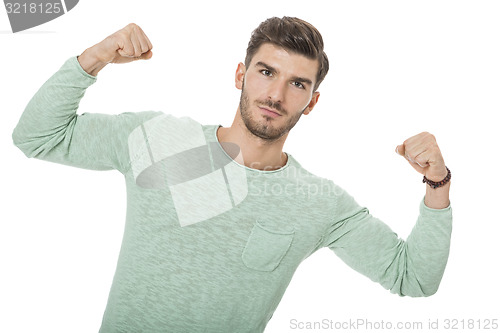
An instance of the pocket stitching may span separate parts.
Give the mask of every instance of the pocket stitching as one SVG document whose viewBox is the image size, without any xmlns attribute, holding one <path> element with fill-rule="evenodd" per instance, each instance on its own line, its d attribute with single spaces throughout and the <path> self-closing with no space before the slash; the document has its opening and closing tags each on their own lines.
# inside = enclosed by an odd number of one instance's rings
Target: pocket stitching
<svg viewBox="0 0 500 333">
<path fill-rule="evenodd" d="M 293 235 L 295 232 L 295 230 L 292 225 L 292 230 L 290 231 L 284 231 L 282 232 L 269 229 L 261 224 L 258 220 L 255 223 L 251 233 L 252 235 L 254 231 L 254 227 L 257 226 L 265 231 L 273 234 L 284 235 Z"/>
<path fill-rule="evenodd" d="M 295 232 L 295 228 L 292 227 L 292 231 L 286 231 L 282 232 L 271 230 L 265 227 L 257 220 L 254 224 L 251 232 L 247 239 L 245 246 L 241 255 L 241 258 L 245 266 L 251 269 L 259 271 L 264 271 L 269 272 L 274 270 L 281 264 L 282 260 L 289 250 L 293 241 Z M 283 249 L 282 254 L 277 261 L 276 265 L 273 266 L 272 269 L 266 269 L 254 267 L 248 265 L 245 259 L 245 252 L 248 256 L 248 246 L 252 237 L 255 233 L 256 228 L 259 228 L 264 231 L 271 234 L 276 235 L 291 236 L 286 248 L 287 249 Z"/>
</svg>

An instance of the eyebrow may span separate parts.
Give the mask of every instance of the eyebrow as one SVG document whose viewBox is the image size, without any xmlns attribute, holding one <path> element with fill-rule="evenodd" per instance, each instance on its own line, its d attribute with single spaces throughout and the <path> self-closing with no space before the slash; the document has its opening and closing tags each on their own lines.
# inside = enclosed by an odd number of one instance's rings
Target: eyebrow
<svg viewBox="0 0 500 333">
<path fill-rule="evenodd" d="M 260 61 L 256 63 L 257 68 L 258 67 L 263 67 L 270 71 L 274 73 L 280 73 L 275 68 L 261 61 Z M 307 84 L 312 85 L 312 81 L 309 79 L 301 77 L 293 77 L 292 80 L 298 82 Z"/>
</svg>

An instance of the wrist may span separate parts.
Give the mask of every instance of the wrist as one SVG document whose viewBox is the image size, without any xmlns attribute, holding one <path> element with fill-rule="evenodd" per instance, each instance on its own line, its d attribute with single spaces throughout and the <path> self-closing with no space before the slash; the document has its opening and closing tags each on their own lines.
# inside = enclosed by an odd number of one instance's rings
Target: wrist
<svg viewBox="0 0 500 333">
<path fill-rule="evenodd" d="M 429 179 L 426 174 L 423 178 L 423 183 L 427 183 L 428 185 L 434 189 L 441 187 L 445 185 L 450 182 L 451 177 L 451 173 L 448 167 L 445 167 L 446 173 L 445 177 L 440 176 L 436 176 Z M 434 179 L 440 179 L 436 181 Z"/>
<path fill-rule="evenodd" d="M 448 168 L 444 165 L 438 168 L 434 168 L 425 173 L 425 178 L 429 180 L 434 182 L 438 182 L 444 179 L 448 174 Z"/>
<path fill-rule="evenodd" d="M 77 59 L 80 64 L 80 65 L 84 71 L 93 76 L 96 76 L 100 70 L 102 70 L 107 64 L 107 63 L 100 61 L 98 57 L 95 55 L 94 48 L 92 47 L 87 49 L 81 54 L 81 55 L 77 57 Z"/>
</svg>

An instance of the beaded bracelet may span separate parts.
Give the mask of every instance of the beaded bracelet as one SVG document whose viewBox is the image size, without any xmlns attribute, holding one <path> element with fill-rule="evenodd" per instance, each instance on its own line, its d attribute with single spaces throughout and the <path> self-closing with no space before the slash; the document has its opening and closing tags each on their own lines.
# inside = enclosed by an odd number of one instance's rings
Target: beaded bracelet
<svg viewBox="0 0 500 333">
<path fill-rule="evenodd" d="M 449 182 L 451 178 L 451 173 L 448 167 L 446 167 L 448 173 L 447 174 L 447 175 L 442 181 L 438 182 L 434 182 L 430 180 L 428 180 L 424 175 L 422 183 L 426 183 L 430 186 L 435 189 L 443 186 Z"/>
</svg>

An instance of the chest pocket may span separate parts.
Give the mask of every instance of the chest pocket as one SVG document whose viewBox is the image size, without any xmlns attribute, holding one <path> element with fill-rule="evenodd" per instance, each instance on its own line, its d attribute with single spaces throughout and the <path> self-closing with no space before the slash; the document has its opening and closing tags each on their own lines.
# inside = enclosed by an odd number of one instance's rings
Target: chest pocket
<svg viewBox="0 0 500 333">
<path fill-rule="evenodd" d="M 241 256 L 244 264 L 249 268 L 261 271 L 272 271 L 276 269 L 288 251 L 292 243 L 294 237 L 295 231 L 292 226 L 286 226 L 286 228 L 280 228 L 267 226 L 262 222 L 257 220 L 254 225 Z"/>
</svg>

